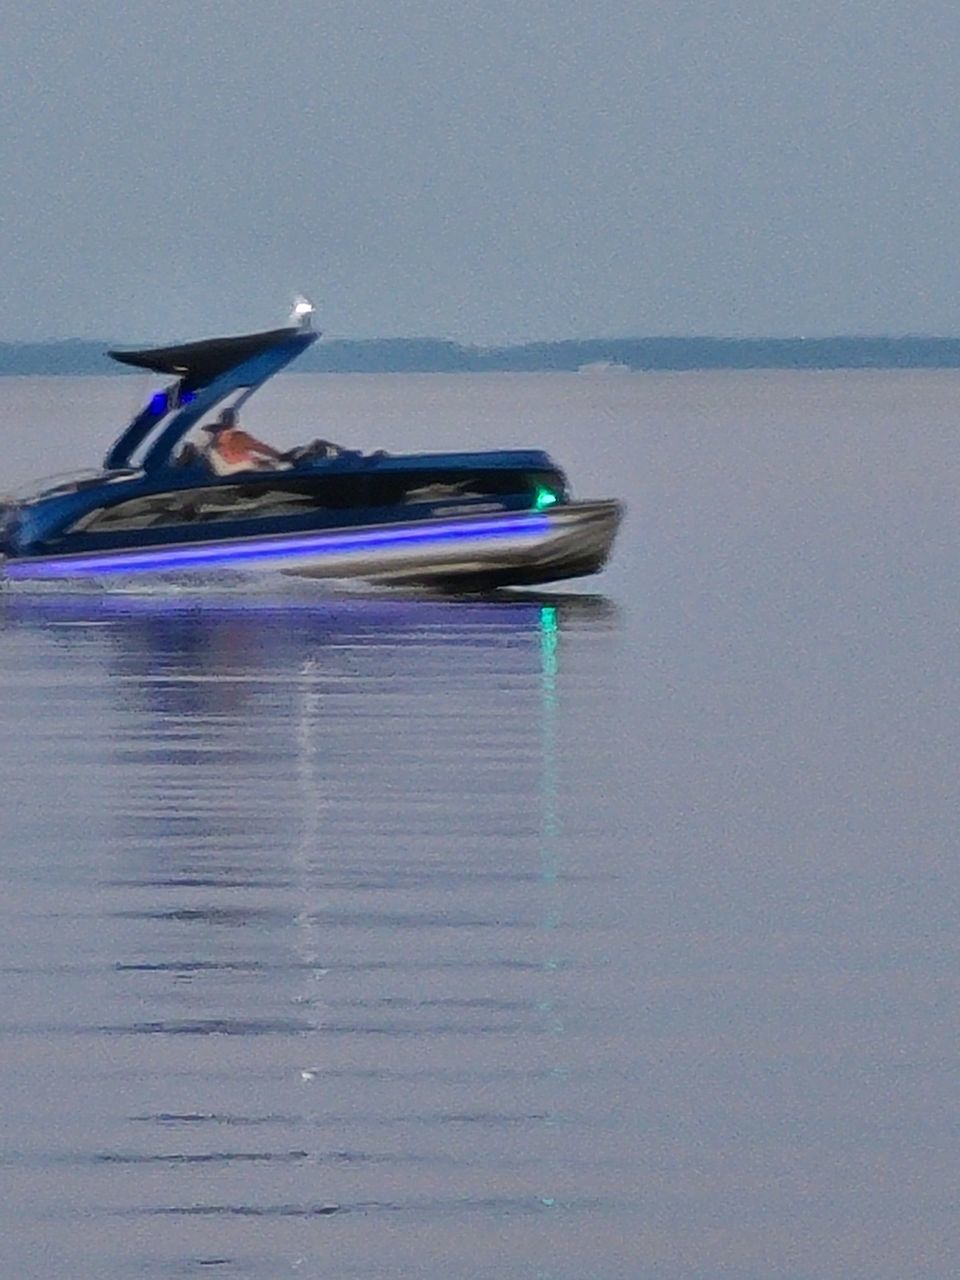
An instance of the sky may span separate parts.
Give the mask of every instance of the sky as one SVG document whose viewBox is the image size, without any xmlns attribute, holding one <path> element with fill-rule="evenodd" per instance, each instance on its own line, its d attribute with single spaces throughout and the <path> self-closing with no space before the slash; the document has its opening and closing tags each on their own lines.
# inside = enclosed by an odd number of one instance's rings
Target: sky
<svg viewBox="0 0 960 1280">
<path fill-rule="evenodd" d="M 81 3 L 0 1 L 0 341 L 75 336 L 127 341 L 170 340 L 282 324 L 298 290 L 311 296 L 331 337 L 442 336 L 483 344 L 566 337 L 680 335 L 960 334 L 960 271 L 954 236 L 960 207 L 960 7 L 955 0 L 294 0 L 85 0 Z"/>
</svg>

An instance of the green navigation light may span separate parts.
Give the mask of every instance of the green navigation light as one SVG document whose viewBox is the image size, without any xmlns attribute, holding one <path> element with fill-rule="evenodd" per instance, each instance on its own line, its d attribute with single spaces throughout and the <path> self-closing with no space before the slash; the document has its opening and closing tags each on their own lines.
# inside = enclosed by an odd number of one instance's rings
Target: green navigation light
<svg viewBox="0 0 960 1280">
<path fill-rule="evenodd" d="M 541 511 L 557 503 L 559 498 L 556 493 L 545 487 L 541 486 L 537 488 L 534 506 L 537 511 Z"/>
</svg>

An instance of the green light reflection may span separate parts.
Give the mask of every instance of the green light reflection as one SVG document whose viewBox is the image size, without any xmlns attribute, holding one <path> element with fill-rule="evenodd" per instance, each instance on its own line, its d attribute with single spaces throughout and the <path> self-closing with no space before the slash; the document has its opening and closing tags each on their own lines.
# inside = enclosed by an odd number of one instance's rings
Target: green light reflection
<svg viewBox="0 0 960 1280">
<path fill-rule="evenodd" d="M 565 1029 L 559 997 L 563 965 L 556 948 L 561 935 L 557 931 L 562 922 L 559 848 L 560 826 L 558 750 L 559 674 L 559 622 L 557 606 L 542 604 L 539 614 L 540 677 L 541 697 L 541 812 L 540 857 L 541 905 L 539 924 L 544 945 L 542 998 L 536 1004 L 545 1031 L 556 1040 L 547 1096 L 544 1100 L 545 1126 L 552 1129 L 563 1112 L 562 1087 L 566 1071 L 556 1058 Z M 545 1211 L 556 1212 L 558 1205 L 554 1195 L 540 1194 L 539 1200 Z M 542 1192 L 554 1190 L 548 1186 Z"/>
</svg>

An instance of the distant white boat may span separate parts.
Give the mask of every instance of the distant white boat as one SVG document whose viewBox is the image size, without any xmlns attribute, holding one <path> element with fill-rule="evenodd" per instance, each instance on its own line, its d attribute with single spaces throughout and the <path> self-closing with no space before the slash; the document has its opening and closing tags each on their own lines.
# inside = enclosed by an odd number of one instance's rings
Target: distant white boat
<svg viewBox="0 0 960 1280">
<path fill-rule="evenodd" d="M 627 365 L 619 362 L 603 360 L 586 363 L 579 366 L 577 372 L 583 374 L 630 373 L 634 371 Z"/>
</svg>

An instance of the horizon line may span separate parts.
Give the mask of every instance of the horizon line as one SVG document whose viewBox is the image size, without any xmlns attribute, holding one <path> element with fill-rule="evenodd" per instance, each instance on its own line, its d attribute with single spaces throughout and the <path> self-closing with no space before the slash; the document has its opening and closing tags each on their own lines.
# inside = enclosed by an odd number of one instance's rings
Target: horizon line
<svg viewBox="0 0 960 1280">
<path fill-rule="evenodd" d="M 428 334 L 364 336 L 334 335 L 321 331 L 318 345 L 332 345 L 338 343 L 367 343 L 416 342 L 452 345 L 468 351 L 492 352 L 525 347 L 604 342 L 615 343 L 646 342 L 772 342 L 783 343 L 839 341 L 884 342 L 920 341 L 943 342 L 960 340 L 960 333 L 938 333 L 914 331 L 895 333 L 874 332 L 870 333 L 836 331 L 816 334 L 757 334 L 737 335 L 717 333 L 658 333 L 615 335 L 594 334 L 556 338 L 529 338 L 497 342 L 479 342 Z M 140 346 L 139 340 L 124 340 L 71 335 L 59 337 L 27 338 L 0 338 L 0 346 L 43 346 L 74 345 L 103 346 L 104 350 L 113 346 Z M 163 339 L 144 339 L 143 342 L 163 342 Z"/>
</svg>

